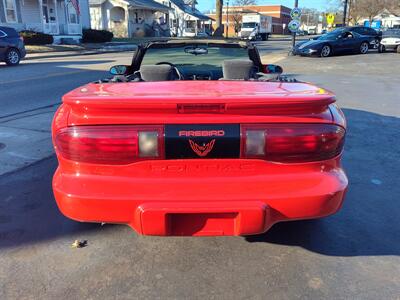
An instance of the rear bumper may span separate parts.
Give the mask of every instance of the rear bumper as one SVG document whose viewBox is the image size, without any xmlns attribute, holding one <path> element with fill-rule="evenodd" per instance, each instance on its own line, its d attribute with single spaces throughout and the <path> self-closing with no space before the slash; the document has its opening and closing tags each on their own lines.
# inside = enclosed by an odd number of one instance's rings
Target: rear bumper
<svg viewBox="0 0 400 300">
<path fill-rule="evenodd" d="M 53 180 L 53 189 L 58 206 L 64 215 L 77 221 L 116 223 L 127 224 L 140 234 L 165 236 L 172 235 L 248 235 L 266 232 L 275 222 L 303 219 L 317 218 L 333 214 L 341 207 L 348 183 L 346 175 L 340 167 L 338 158 L 328 162 L 288 165 L 273 164 L 262 161 L 236 160 L 186 160 L 143 162 L 136 164 L 135 168 L 127 166 L 111 173 L 105 168 L 96 170 L 97 174 L 74 172 L 64 172 L 60 166 L 57 170 Z"/>
</svg>

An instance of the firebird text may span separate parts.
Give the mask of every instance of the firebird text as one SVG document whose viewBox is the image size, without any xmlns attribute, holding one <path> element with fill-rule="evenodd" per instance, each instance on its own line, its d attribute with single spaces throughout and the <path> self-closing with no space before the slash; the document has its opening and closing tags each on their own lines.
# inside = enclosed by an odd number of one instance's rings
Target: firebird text
<svg viewBox="0 0 400 300">
<path fill-rule="evenodd" d="M 225 135 L 225 131 L 223 130 L 181 130 L 183 131 L 179 131 L 179 136 L 192 137 L 202 137 L 223 136 Z"/>
</svg>

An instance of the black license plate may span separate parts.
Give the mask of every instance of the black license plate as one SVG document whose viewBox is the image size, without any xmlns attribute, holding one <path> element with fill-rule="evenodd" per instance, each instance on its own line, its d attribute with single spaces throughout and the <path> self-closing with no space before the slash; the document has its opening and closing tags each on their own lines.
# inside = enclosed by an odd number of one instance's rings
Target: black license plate
<svg viewBox="0 0 400 300">
<path fill-rule="evenodd" d="M 180 125 L 165 125 L 165 153 L 167 159 L 192 158 L 238 158 L 240 155 L 240 124 L 224 124 Z"/>
</svg>

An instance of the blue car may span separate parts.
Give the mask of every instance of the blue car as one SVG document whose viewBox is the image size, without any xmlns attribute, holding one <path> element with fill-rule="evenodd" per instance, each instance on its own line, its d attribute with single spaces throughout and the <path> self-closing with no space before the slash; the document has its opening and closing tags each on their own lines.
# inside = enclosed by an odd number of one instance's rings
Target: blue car
<svg viewBox="0 0 400 300">
<path fill-rule="evenodd" d="M 341 28 L 315 38 L 308 41 L 304 41 L 297 43 L 294 49 L 294 54 L 304 56 L 314 56 L 327 57 L 332 55 L 350 53 L 357 53 L 366 54 L 374 43 L 375 37 L 369 36 L 361 35 L 353 31 L 348 31 L 344 28 Z"/>
<path fill-rule="evenodd" d="M 19 36 L 18 32 L 14 29 L 9 27 L 0 27 L 0 62 L 2 61 L 6 63 L 7 65 L 12 66 L 18 65 L 21 59 L 26 56 L 25 44 L 24 46 L 23 38 Z"/>
</svg>

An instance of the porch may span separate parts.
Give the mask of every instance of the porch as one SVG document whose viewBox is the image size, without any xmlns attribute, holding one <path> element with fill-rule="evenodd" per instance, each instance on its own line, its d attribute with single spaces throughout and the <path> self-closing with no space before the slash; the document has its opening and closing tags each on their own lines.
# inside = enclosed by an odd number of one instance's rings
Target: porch
<svg viewBox="0 0 400 300">
<path fill-rule="evenodd" d="M 45 33 L 53 35 L 82 35 L 82 26 L 80 22 L 80 17 L 76 12 L 70 1 L 66 0 L 24 0 L 21 6 L 22 30 L 31 30 Z"/>
</svg>

